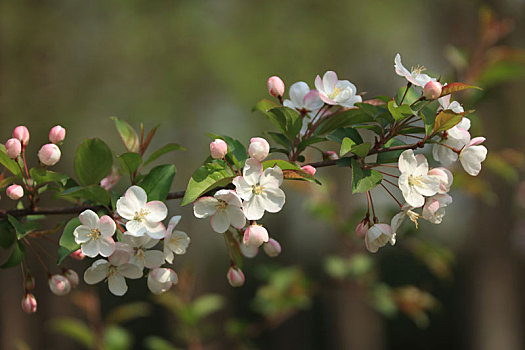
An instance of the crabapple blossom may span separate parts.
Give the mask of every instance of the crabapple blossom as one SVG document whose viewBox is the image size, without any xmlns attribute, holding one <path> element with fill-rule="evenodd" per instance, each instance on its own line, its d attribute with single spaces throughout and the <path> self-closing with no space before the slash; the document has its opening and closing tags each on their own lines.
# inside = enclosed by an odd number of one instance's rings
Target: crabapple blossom
<svg viewBox="0 0 525 350">
<path fill-rule="evenodd" d="M 258 255 L 259 249 L 259 247 L 255 246 L 252 245 L 248 246 L 244 244 L 240 243 L 239 245 L 239 249 L 240 249 L 242 255 L 247 258 L 253 258 Z"/>
<path fill-rule="evenodd" d="M 13 134 L 13 138 L 15 138 L 19 140 L 23 146 L 27 146 L 28 143 L 30 138 L 30 134 L 26 126 L 18 126 L 14 129 Z"/>
<path fill-rule="evenodd" d="M 445 207 L 452 203 L 452 197 L 446 193 L 444 194 L 437 194 L 431 197 L 427 198 L 422 210 L 422 218 L 434 224 L 440 224 L 445 214 Z"/>
<path fill-rule="evenodd" d="M 227 279 L 229 283 L 232 287 L 239 287 L 245 284 L 245 277 L 242 271 L 242 270 L 237 267 L 232 266 L 228 271 L 227 275 Z"/>
<path fill-rule="evenodd" d="M 147 284 L 150 291 L 154 294 L 159 295 L 165 292 L 171 288 L 174 283 L 175 285 L 178 281 L 178 277 L 176 273 L 172 269 L 166 268 L 155 268 L 149 272 L 147 280 Z"/>
<path fill-rule="evenodd" d="M 71 288 L 71 283 L 69 279 L 64 276 L 59 274 L 56 274 L 49 277 L 48 282 L 50 289 L 54 294 L 58 296 L 62 296 L 67 294 L 70 292 Z"/>
<path fill-rule="evenodd" d="M 459 114 L 464 112 L 464 110 L 462 106 L 456 101 L 450 102 L 451 96 L 450 94 L 449 94 L 438 99 L 440 106 L 438 109 L 438 112 L 440 109 L 445 110 L 451 110 L 456 113 Z M 462 120 L 468 120 L 467 118 L 463 118 Z M 470 126 L 470 124 L 469 123 L 469 127 L 465 128 L 467 129 L 467 131 Z"/>
<path fill-rule="evenodd" d="M 384 224 L 374 224 L 367 232 L 365 238 L 365 243 L 367 250 L 373 253 L 377 252 L 379 248 L 383 247 L 388 243 L 394 246 L 395 242 L 395 234 L 392 229 L 390 225 Z"/>
<path fill-rule="evenodd" d="M 221 139 L 215 139 L 214 141 L 210 143 L 210 153 L 212 158 L 215 159 L 220 159 L 224 158 L 227 153 L 228 144 L 223 140 Z"/>
<path fill-rule="evenodd" d="M 434 175 L 438 177 L 440 181 L 440 188 L 437 192 L 441 194 L 449 192 L 452 184 L 453 182 L 453 176 L 452 172 L 448 169 L 443 167 L 437 167 L 439 168 L 434 168 L 430 170 L 429 169 L 428 175 Z"/>
<path fill-rule="evenodd" d="M 459 150 L 470 142 L 470 134 L 467 130 L 459 126 L 459 123 L 458 125 L 450 129 L 446 133 L 446 138 L 442 139 L 441 144 L 435 144 L 432 151 L 433 153 L 433 158 L 441 163 L 445 166 L 449 166 L 458 160 L 458 153 L 454 150 Z M 469 123 L 465 123 L 461 126 L 465 125 L 469 126 Z M 463 120 L 468 120 L 467 118 L 463 118 Z"/>
<path fill-rule="evenodd" d="M 263 138 L 257 137 L 253 138 L 251 138 L 249 147 L 248 148 L 248 152 L 251 158 L 255 158 L 257 161 L 262 162 L 267 157 L 269 153 L 270 147 L 269 143 Z"/>
<path fill-rule="evenodd" d="M 185 254 L 186 250 L 189 245 L 191 241 L 189 237 L 185 232 L 174 230 L 176 226 L 179 222 L 182 216 L 173 216 L 170 221 L 166 230 L 164 240 L 164 258 L 169 264 L 173 263 L 174 254 L 179 254 L 177 255 Z"/>
<path fill-rule="evenodd" d="M 70 256 L 74 259 L 79 261 L 84 259 L 86 255 L 83 252 L 82 254 L 82 249 L 77 249 L 77 250 L 71 253 Z"/>
<path fill-rule="evenodd" d="M 23 197 L 24 193 L 22 186 L 14 184 L 15 185 L 11 185 L 6 189 L 6 193 L 9 198 L 13 200 L 17 200 Z"/>
<path fill-rule="evenodd" d="M 244 214 L 248 220 L 258 220 L 263 216 L 265 211 L 273 213 L 280 211 L 285 203 L 285 193 L 279 188 L 283 180 L 283 171 L 277 166 L 263 170 L 262 164 L 255 159 L 249 158 L 246 162 L 243 171 L 243 176 L 238 176 L 231 181 L 235 185 L 237 194 L 244 200 Z"/>
<path fill-rule="evenodd" d="M 411 209 L 415 209 L 413 207 L 407 204 L 406 204 L 400 209 L 402 210 L 391 219 L 391 223 L 390 225 L 394 234 L 396 233 L 407 217 L 415 224 L 416 228 L 418 227 L 418 220 L 420 217 L 420 215 Z"/>
<path fill-rule="evenodd" d="M 77 273 L 73 270 L 71 269 L 67 269 L 63 271 L 63 275 L 68 279 L 70 283 L 73 288 L 77 287 L 79 283 L 79 277 Z"/>
<path fill-rule="evenodd" d="M 5 144 L 6 152 L 9 158 L 14 159 L 15 159 L 20 155 L 22 147 L 21 142 L 16 138 L 10 138 Z"/>
<path fill-rule="evenodd" d="M 269 241 L 269 236 L 267 230 L 263 226 L 255 224 L 251 224 L 253 225 L 248 226 L 244 233 L 243 239 L 243 243 L 248 246 L 252 246 L 259 247 L 264 243 Z"/>
<path fill-rule="evenodd" d="M 310 89 L 307 83 L 301 81 L 295 83 L 290 86 L 289 93 L 290 99 L 284 100 L 283 105 L 289 108 L 295 109 L 300 112 L 306 114 L 318 111 L 324 104 L 319 95 L 318 91 L 314 89 Z"/>
<path fill-rule="evenodd" d="M 263 244 L 263 249 L 266 254 L 270 257 L 276 257 L 281 253 L 282 249 L 280 243 L 276 240 L 272 238 L 270 238 L 267 242 Z"/>
<path fill-rule="evenodd" d="M 399 187 L 407 203 L 414 208 L 420 207 L 424 205 L 424 196 L 431 196 L 437 193 L 440 189 L 440 185 L 441 183 L 439 177 L 435 175 L 428 175 L 428 163 L 424 155 L 421 154 L 415 155 L 412 150 L 405 150 L 400 156 L 398 166 L 401 173 L 398 180 Z"/>
<path fill-rule="evenodd" d="M 330 105 L 340 105 L 344 107 L 353 107 L 355 103 L 363 102 L 361 96 L 357 95 L 357 90 L 354 84 L 353 84 L 347 80 L 338 80 L 337 74 L 332 71 L 327 71 L 322 78 L 318 75 L 315 80 L 315 86 L 319 93 L 321 100 Z"/>
<path fill-rule="evenodd" d="M 22 308 L 25 313 L 30 314 L 35 313 L 37 310 L 37 303 L 36 299 L 32 293 L 28 292 L 26 292 L 22 300 L 21 304 Z"/>
<path fill-rule="evenodd" d="M 119 259 L 110 260 L 109 262 L 104 259 L 98 259 L 84 273 L 84 279 L 87 284 L 95 284 L 107 279 L 110 292 L 117 296 L 121 296 L 125 294 L 128 289 L 125 278 L 136 279 L 141 278 L 143 274 L 141 269 L 134 264 L 124 263 L 125 260 Z"/>
<path fill-rule="evenodd" d="M 134 253 L 133 249 L 129 244 L 121 242 L 116 242 L 116 244 L 115 251 L 108 258 L 109 263 L 113 265 L 121 265 L 129 263 Z"/>
<path fill-rule="evenodd" d="M 419 87 L 424 87 L 428 82 L 436 80 L 427 75 L 422 73 L 426 68 L 422 67 L 413 68 L 412 71 L 408 71 L 403 65 L 401 61 L 401 57 L 399 53 L 396 54 L 394 62 L 395 64 L 394 66 L 396 74 L 407 79 L 409 83 Z"/>
<path fill-rule="evenodd" d="M 280 77 L 276 76 L 271 76 L 267 81 L 267 87 L 268 91 L 272 96 L 277 97 L 282 97 L 284 93 L 285 87 L 284 83 Z"/>
<path fill-rule="evenodd" d="M 368 230 L 370 226 L 369 225 L 370 222 L 368 218 L 366 218 L 359 222 L 359 223 L 356 227 L 355 232 L 357 237 L 361 239 L 364 239 Z"/>
<path fill-rule="evenodd" d="M 52 166 L 56 164 L 60 160 L 61 156 L 61 152 L 58 146 L 52 143 L 42 146 L 38 153 L 38 157 L 41 163 L 48 166 Z"/>
<path fill-rule="evenodd" d="M 162 251 L 156 250 L 147 250 L 154 247 L 159 241 L 148 236 L 135 237 L 130 235 L 125 232 L 122 237 L 121 242 L 130 246 L 132 250 L 132 254 L 130 260 L 129 258 L 129 263 L 137 265 L 141 270 L 145 267 L 150 268 L 150 269 L 159 267 L 164 261 L 164 255 Z"/>
<path fill-rule="evenodd" d="M 310 165 L 304 165 L 306 166 L 302 166 L 301 169 L 308 174 L 314 176 L 317 171 L 318 170 L 314 167 Z"/>
<path fill-rule="evenodd" d="M 83 254 L 90 257 L 94 257 L 100 254 L 101 256 L 108 257 L 115 251 L 115 243 L 112 237 L 116 230 L 115 222 L 109 216 L 105 215 L 99 218 L 97 214 L 91 210 L 87 209 L 79 215 L 79 219 L 82 225 L 78 226 L 74 231 L 75 242 L 81 245 L 81 249 Z"/>
<path fill-rule="evenodd" d="M 49 137 L 49 141 L 54 144 L 58 144 L 64 140 L 65 138 L 66 133 L 66 129 L 59 125 L 57 125 L 50 130 Z"/>
<path fill-rule="evenodd" d="M 202 197 L 194 203 L 194 215 L 199 218 L 211 217 L 210 222 L 214 231 L 220 233 L 227 231 L 230 225 L 236 228 L 243 228 L 246 222 L 246 219 L 243 213 L 241 197 L 234 191 L 230 190 L 220 190 L 215 193 L 213 197 L 209 196 Z"/>
<path fill-rule="evenodd" d="M 155 239 L 160 239 L 164 238 L 164 227 L 161 222 L 167 215 L 167 207 L 162 201 L 153 201 L 147 202 L 147 193 L 140 187 L 135 185 L 130 187 L 120 199 L 116 202 L 117 213 L 125 219 L 130 220 L 125 224 L 128 234 L 139 237 L 146 234 Z"/>
<path fill-rule="evenodd" d="M 424 85 L 423 94 L 424 97 L 429 100 L 434 100 L 440 97 L 442 90 L 442 86 L 440 82 L 436 81 L 429 81 Z"/>
<path fill-rule="evenodd" d="M 464 146 L 459 154 L 459 159 L 462 166 L 467 173 L 473 176 L 477 176 L 481 169 L 481 163 L 486 159 L 487 151 L 486 147 L 479 144 L 485 141 L 485 137 L 476 137 L 471 140 Z"/>
</svg>

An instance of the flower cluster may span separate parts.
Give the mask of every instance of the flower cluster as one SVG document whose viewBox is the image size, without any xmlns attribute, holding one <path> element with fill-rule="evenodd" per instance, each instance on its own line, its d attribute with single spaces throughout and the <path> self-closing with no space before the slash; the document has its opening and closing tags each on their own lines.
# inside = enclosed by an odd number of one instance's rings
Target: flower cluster
<svg viewBox="0 0 525 350">
<path fill-rule="evenodd" d="M 161 266 L 166 262 L 173 263 L 174 254 L 184 254 L 191 240 L 186 233 L 174 230 L 180 220 L 180 216 L 172 217 L 166 229 L 162 222 L 167 216 L 167 207 L 162 201 L 147 201 L 147 193 L 140 186 L 131 186 L 116 203 L 116 221 L 106 215 L 99 217 L 94 211 L 86 210 L 79 215 L 81 225 L 76 228 L 74 232 L 75 242 L 80 245 L 81 253 L 86 256 L 93 258 L 100 256 L 107 259 L 98 259 L 84 272 L 84 279 L 86 283 L 91 284 L 107 281 L 110 292 L 117 296 L 124 295 L 127 291 L 126 278 L 137 279 L 147 275 L 147 286 L 153 294 L 160 294 L 170 289 L 172 285 L 177 283 L 177 275 L 172 269 Z M 118 227 L 121 232 L 115 236 Z M 154 249 L 161 244 L 162 248 Z M 144 268 L 149 270 L 146 274 Z"/>
</svg>

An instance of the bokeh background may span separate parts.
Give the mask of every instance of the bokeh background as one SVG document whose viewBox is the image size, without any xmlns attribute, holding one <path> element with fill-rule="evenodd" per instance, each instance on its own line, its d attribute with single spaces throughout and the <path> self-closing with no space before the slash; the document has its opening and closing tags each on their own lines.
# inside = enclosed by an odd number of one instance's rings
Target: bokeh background
<svg viewBox="0 0 525 350">
<path fill-rule="evenodd" d="M 189 150 L 168 155 L 163 160 L 178 166 L 173 190 L 183 190 L 189 178 L 208 153 L 208 132 L 233 136 L 244 142 L 273 126 L 261 115 L 250 112 L 253 105 L 267 94 L 265 83 L 270 75 L 280 75 L 288 86 L 301 79 L 312 85 L 316 75 L 332 69 L 370 96 L 381 94 L 394 95 L 404 81 L 393 72 L 393 57 L 399 52 L 407 66 L 422 64 L 450 81 L 456 79 L 479 84 L 486 90 L 476 95 L 461 94 L 460 100 L 476 110 L 473 121 L 475 133 L 485 136 L 491 157 L 479 178 L 458 177 L 453 194 L 455 201 L 439 228 L 424 222 L 416 233 L 407 226 L 397 245 L 372 256 L 363 253 L 362 244 L 352 239 L 351 232 L 364 212 L 365 196 L 351 196 L 349 172 L 344 169 L 320 169 L 323 191 L 299 184 L 287 184 L 287 204 L 281 214 L 265 216 L 264 223 L 283 246 L 282 256 L 272 260 L 262 255 L 246 262 L 247 285 L 241 289 L 230 289 L 225 278 L 229 260 L 222 237 L 193 217 L 191 207 L 179 207 L 177 200 L 169 203 L 170 213 L 184 215 L 180 226 L 193 240 L 187 255 L 176 259 L 174 267 L 182 281 L 170 298 L 154 301 L 142 283 L 131 283 L 130 291 L 123 299 L 110 295 L 104 286 L 87 288 L 69 297 L 56 297 L 49 292 L 43 270 L 37 277 L 38 314 L 26 316 L 18 305 L 23 293 L 19 269 L 3 270 L 0 275 L 0 349 L 76 349 L 93 327 L 100 335 L 104 326 L 119 324 L 110 333 L 116 348 L 286 349 L 524 349 L 525 188 L 520 183 L 525 135 L 522 105 L 525 93 L 523 48 L 525 3 L 521 0 L 423 1 L 419 0 L 319 1 L 235 0 L 213 1 L 32 1 L 0 1 L 0 138 L 7 139 L 16 125 L 26 124 L 31 130 L 31 153 L 46 141 L 49 128 L 59 123 L 67 129 L 67 138 L 57 170 L 72 174 L 74 151 L 84 138 L 101 137 L 117 154 L 125 151 L 109 117 L 117 115 L 137 127 L 142 121 L 148 129 L 161 124 L 152 148 L 176 141 Z M 203 320 L 195 321 L 185 308 L 202 295 L 208 295 Z M 386 201 L 379 206 L 385 218 L 393 213 L 395 203 Z M 88 262 L 69 262 L 69 266 L 83 272 Z M 112 309 L 131 303 L 131 308 L 111 314 Z M 50 225 L 67 220 L 68 216 L 50 219 Z M 83 321 L 88 328 L 66 326 Z M 11 204 L 2 196 L 2 208 Z"/>
</svg>

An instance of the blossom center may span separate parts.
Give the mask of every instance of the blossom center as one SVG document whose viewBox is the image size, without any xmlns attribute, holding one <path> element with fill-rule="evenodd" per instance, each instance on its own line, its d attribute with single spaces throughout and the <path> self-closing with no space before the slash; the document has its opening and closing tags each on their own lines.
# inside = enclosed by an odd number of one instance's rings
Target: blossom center
<svg viewBox="0 0 525 350">
<path fill-rule="evenodd" d="M 419 176 L 415 177 L 417 176 L 410 175 L 408 178 L 408 182 L 409 186 L 420 186 L 422 184 L 421 177 Z"/>
<path fill-rule="evenodd" d="M 118 271 L 117 266 L 115 266 L 111 265 L 108 270 L 107 279 L 108 277 L 108 279 L 117 274 L 118 274 Z"/>
<path fill-rule="evenodd" d="M 420 215 L 417 213 L 410 210 L 408 210 L 407 213 L 407 215 L 412 222 L 414 222 L 417 230 L 418 227 L 418 220 Z"/>
<path fill-rule="evenodd" d="M 228 203 L 222 200 L 218 200 L 218 205 L 217 203 L 216 209 L 217 211 L 221 211 L 226 209 L 228 205 Z"/>
<path fill-rule="evenodd" d="M 149 213 L 150 215 L 150 211 L 146 210 L 142 208 L 141 207 L 140 211 L 136 212 L 135 213 L 133 220 L 140 222 L 142 222 Z"/>
<path fill-rule="evenodd" d="M 422 73 L 422 72 L 426 71 L 426 68 L 423 66 L 419 66 L 419 65 L 415 67 L 412 67 L 411 75 L 412 74 L 414 76 Z"/>
<path fill-rule="evenodd" d="M 341 92 L 341 90 L 339 88 L 335 87 L 333 91 L 327 96 L 332 100 L 334 100 Z"/>
<path fill-rule="evenodd" d="M 95 228 L 96 229 L 91 229 L 91 233 L 87 236 L 91 238 L 91 239 L 95 241 L 99 238 L 101 234 L 99 229 Z"/>
<path fill-rule="evenodd" d="M 260 185 L 253 185 L 252 190 L 253 194 L 258 195 L 262 194 L 264 190 L 264 187 Z"/>
</svg>

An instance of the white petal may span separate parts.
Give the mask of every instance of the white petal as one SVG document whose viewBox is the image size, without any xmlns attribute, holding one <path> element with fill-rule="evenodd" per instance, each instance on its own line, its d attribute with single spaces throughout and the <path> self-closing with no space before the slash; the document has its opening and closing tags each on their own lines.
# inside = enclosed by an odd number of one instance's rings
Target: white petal
<svg viewBox="0 0 525 350">
<path fill-rule="evenodd" d="M 254 158 L 250 158 L 246 160 L 245 165 L 243 169 L 243 177 L 247 184 L 252 186 L 257 184 L 258 183 L 263 171 L 263 167 L 261 163 L 255 159 Z"/>
<path fill-rule="evenodd" d="M 432 175 L 428 175 L 426 176 L 421 176 L 419 179 L 419 183 L 416 185 L 414 187 L 417 192 L 424 196 L 432 196 L 436 194 L 440 189 L 441 182 L 439 178 L 439 177 Z"/>
<path fill-rule="evenodd" d="M 152 223 L 146 220 L 145 224 L 146 230 L 146 234 L 150 237 L 154 239 L 160 239 L 164 238 L 165 234 L 164 224 L 160 223 Z"/>
<path fill-rule="evenodd" d="M 411 187 L 410 187 L 408 191 L 402 191 L 403 196 L 408 204 L 414 208 L 418 208 L 424 205 L 424 197 L 416 191 Z"/>
<path fill-rule="evenodd" d="M 131 201 L 137 204 L 138 208 L 143 208 L 147 201 L 147 195 L 145 191 L 145 190 L 138 186 L 132 186 L 126 191 L 124 196 Z"/>
<path fill-rule="evenodd" d="M 146 226 L 145 228 L 144 222 L 140 222 L 136 220 L 131 220 L 126 223 L 126 225 L 127 233 L 134 236 L 142 236 L 144 235 L 146 231 Z"/>
<path fill-rule="evenodd" d="M 151 251 L 147 251 L 144 253 L 145 257 L 145 261 L 144 263 L 145 267 L 150 268 L 150 269 L 159 267 L 163 264 L 164 260 L 164 256 L 163 252 L 156 250 L 149 250 Z"/>
<path fill-rule="evenodd" d="M 303 102 L 304 98 L 310 91 L 308 84 L 302 81 L 300 81 L 291 85 L 289 91 L 290 98 L 295 105 L 301 107 L 303 107 Z"/>
<path fill-rule="evenodd" d="M 111 293 L 117 296 L 121 296 L 125 294 L 127 292 L 128 288 L 124 277 L 119 274 L 114 274 L 108 278 L 108 286 Z"/>
<path fill-rule="evenodd" d="M 246 223 L 246 219 L 242 210 L 242 208 L 230 205 L 229 205 L 226 210 L 230 223 L 232 226 L 239 229 L 244 227 Z"/>
<path fill-rule="evenodd" d="M 206 197 L 201 197 L 201 198 L 194 202 L 194 213 L 195 217 L 200 218 L 204 218 L 215 214 L 218 203 L 218 201 L 216 198 L 209 196 L 204 196 Z"/>
<path fill-rule="evenodd" d="M 253 194 L 252 189 L 253 191 L 253 189 L 252 185 L 248 184 L 245 179 L 241 176 L 238 176 L 233 179 L 232 183 L 236 188 L 236 192 L 242 199 L 246 200 L 250 200 Z"/>
<path fill-rule="evenodd" d="M 116 209 L 118 214 L 122 217 L 128 220 L 132 220 L 134 217 L 136 212 L 140 210 L 142 207 L 136 202 L 129 199 L 125 197 L 121 197 L 117 202 L 116 205 Z"/>
<path fill-rule="evenodd" d="M 332 92 L 338 80 L 337 74 L 333 71 L 327 71 L 323 76 L 323 83 L 324 91 L 329 94 Z"/>
<path fill-rule="evenodd" d="M 402 152 L 399 158 L 398 162 L 398 166 L 399 170 L 403 173 L 409 173 L 409 174 L 413 173 L 417 166 L 417 161 L 412 150 L 407 150 L 403 152 Z"/>
<path fill-rule="evenodd" d="M 397 231 L 406 219 L 406 213 L 405 211 L 401 211 L 392 218 L 391 223 L 391 227 L 393 231 L 393 232 L 397 232 Z"/>
<path fill-rule="evenodd" d="M 174 231 L 172 235 L 170 240 L 167 243 L 168 246 L 170 250 L 179 255 L 184 254 L 185 254 L 186 250 L 190 243 L 190 238 L 185 232 L 179 231 Z"/>
<path fill-rule="evenodd" d="M 222 233 L 223 233 L 229 228 L 230 224 L 229 219 L 227 213 L 223 210 L 219 211 L 215 214 L 215 215 L 211 217 L 210 221 L 212 228 L 215 232 Z"/>
<path fill-rule="evenodd" d="M 108 257 L 112 254 L 113 254 L 116 248 L 115 242 L 114 241 L 112 237 L 107 237 L 101 236 L 96 242 L 98 243 L 98 247 L 101 256 Z"/>
<path fill-rule="evenodd" d="M 83 254 L 89 257 L 95 257 L 100 253 L 99 246 L 96 241 L 92 240 L 90 240 L 80 246 Z"/>
<path fill-rule="evenodd" d="M 89 227 L 93 229 L 98 228 L 99 222 L 99 218 L 97 214 L 93 211 L 88 209 L 84 211 L 79 215 L 79 219 L 82 224 Z"/>
<path fill-rule="evenodd" d="M 423 154 L 419 154 L 415 156 L 416 160 L 416 167 L 412 174 L 415 176 L 418 176 L 427 175 L 429 169 L 428 164 L 428 162 L 426 158 Z"/>
<path fill-rule="evenodd" d="M 103 259 L 99 259 L 92 264 L 92 266 L 87 269 L 84 274 L 84 279 L 87 284 L 95 284 L 100 282 L 107 277 L 108 271 L 110 265 L 107 261 Z"/>
<path fill-rule="evenodd" d="M 278 187 L 282 184 L 283 180 L 283 173 L 281 169 L 277 166 L 274 167 L 265 169 L 263 175 L 261 176 L 260 183 L 261 186 L 265 187 L 269 186 L 274 187 Z"/>
<path fill-rule="evenodd" d="M 159 201 L 152 201 L 147 203 L 144 207 L 149 213 L 146 216 L 146 220 L 150 222 L 159 222 L 163 220 L 167 217 L 167 213 L 168 213 L 166 205 L 163 202 Z"/>
<path fill-rule="evenodd" d="M 112 218 L 106 215 L 105 215 L 100 218 L 99 229 L 102 236 L 112 237 L 116 230 L 116 225 Z"/>
<path fill-rule="evenodd" d="M 228 206 L 231 206 L 242 207 L 242 203 L 241 199 L 238 194 L 234 191 L 230 190 L 220 190 L 215 193 L 214 197 L 218 199 L 222 200 L 228 203 Z"/>
<path fill-rule="evenodd" d="M 473 176 L 477 176 L 481 169 L 481 162 L 486 159 L 487 152 L 487 148 L 485 146 L 480 145 L 467 147 L 460 153 L 459 159 L 465 171 L 469 174 Z"/>
<path fill-rule="evenodd" d="M 285 202 L 285 193 L 280 188 L 272 187 L 266 187 L 261 195 L 263 199 L 263 208 L 270 213 L 274 213 L 279 212 L 282 208 Z"/>
<path fill-rule="evenodd" d="M 75 242 L 78 244 L 84 243 L 92 239 L 90 238 L 92 237 L 87 236 L 91 234 L 91 228 L 85 225 L 79 225 L 74 231 Z"/>
<path fill-rule="evenodd" d="M 177 226 L 181 219 L 181 216 L 179 215 L 177 216 L 173 216 L 170 220 L 168 224 L 168 228 L 167 229 L 168 231 L 172 232 L 175 227 Z"/>
<path fill-rule="evenodd" d="M 142 270 L 134 264 L 128 264 L 130 263 L 126 264 L 125 264 L 118 267 L 118 272 L 123 276 L 127 278 L 133 279 L 137 279 L 142 277 L 143 275 Z"/>
<path fill-rule="evenodd" d="M 254 195 L 249 201 L 245 201 L 244 204 L 244 213 L 247 219 L 250 220 L 257 220 L 261 218 L 264 214 L 264 200 L 261 195 Z"/>
</svg>

